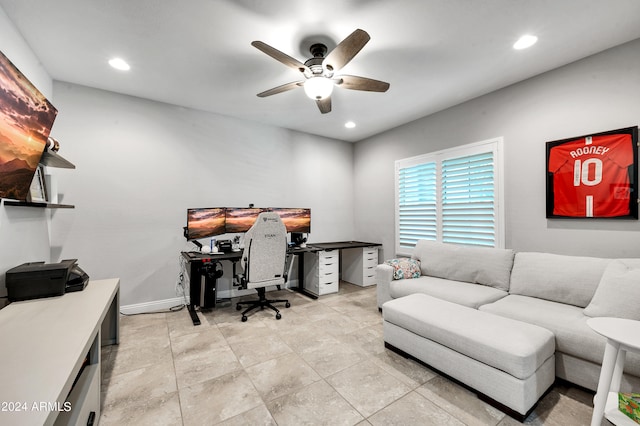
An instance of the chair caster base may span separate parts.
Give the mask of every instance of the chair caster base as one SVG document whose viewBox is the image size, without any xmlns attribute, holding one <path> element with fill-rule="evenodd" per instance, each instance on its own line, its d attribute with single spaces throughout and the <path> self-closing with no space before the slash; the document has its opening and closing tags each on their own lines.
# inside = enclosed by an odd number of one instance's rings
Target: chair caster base
<svg viewBox="0 0 640 426">
<path fill-rule="evenodd" d="M 259 296 L 258 300 L 243 301 L 236 303 L 236 310 L 240 311 L 244 305 L 249 307 L 242 312 L 241 321 L 245 323 L 248 319 L 247 314 L 252 311 L 256 309 L 264 310 L 266 307 L 276 312 L 275 316 L 278 321 L 282 317 L 279 310 L 272 305 L 272 303 L 285 303 L 285 307 L 289 308 L 291 305 L 289 301 L 284 299 L 278 300 L 266 299 L 266 292 L 264 288 L 256 288 Z"/>
</svg>

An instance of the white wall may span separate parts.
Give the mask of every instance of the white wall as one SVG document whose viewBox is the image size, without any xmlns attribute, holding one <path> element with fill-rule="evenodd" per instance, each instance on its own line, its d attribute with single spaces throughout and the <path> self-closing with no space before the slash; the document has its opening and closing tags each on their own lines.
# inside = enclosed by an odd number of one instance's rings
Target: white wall
<svg viewBox="0 0 640 426">
<path fill-rule="evenodd" d="M 57 258 L 76 258 L 92 279 L 121 277 L 121 305 L 128 305 L 175 298 L 179 251 L 194 248 L 182 236 L 182 227 L 186 225 L 186 210 L 191 207 L 246 206 L 252 202 L 258 207 L 308 207 L 312 209 L 312 230 L 310 241 L 353 239 L 353 144 L 242 121 L 222 116 L 61 82 L 54 82 L 55 104 L 60 111 L 56 125 L 56 135 L 61 145 L 60 154 L 74 163 L 77 170 L 61 170 L 58 174 L 58 186 L 64 203 L 75 204 L 75 210 L 60 210 L 55 213 L 59 225 L 52 234 L 52 247 Z M 223 291 L 229 288 L 229 270 L 221 284 Z"/>
<path fill-rule="evenodd" d="M 5 279 L 5 272 L 9 269 L 25 262 L 38 261 L 49 261 L 49 211 L 38 208 L 14 207 L 4 205 L 0 206 L 0 297 L 6 296 Z M 51 100 L 52 86 L 52 80 L 43 68 L 36 57 L 8 17 L 0 7 L 0 50 L 47 98 Z M 0 299 L 0 308 L 4 305 L 5 299 Z"/>
<path fill-rule="evenodd" d="M 394 257 L 394 160 L 504 135 L 505 150 L 506 246 L 521 251 L 542 251 L 578 255 L 610 257 L 640 257 L 640 222 L 620 220 L 582 220 L 560 219 L 549 220 L 545 218 L 545 142 L 640 124 L 640 39 L 473 100 L 357 143 L 354 155 L 354 173 L 356 232 L 357 238 L 384 242 L 384 258 Z"/>
<path fill-rule="evenodd" d="M 312 207 L 312 241 L 358 239 L 384 242 L 383 258 L 394 256 L 394 215 L 393 160 L 499 136 L 505 138 L 506 192 L 506 244 L 514 249 L 613 257 L 640 257 L 640 225 L 639 221 L 601 220 L 549 220 L 545 218 L 544 158 L 546 141 L 640 124 L 640 39 L 357 143 L 346 143 L 60 82 L 54 84 L 4 12 L 0 8 L 0 48 L 60 111 L 51 134 L 62 142 L 61 154 L 77 165 L 77 170 L 50 170 L 56 177 L 63 202 L 77 205 L 75 210 L 47 210 L 3 206 L 0 210 L 0 296 L 4 296 L 4 271 L 25 261 L 76 258 L 93 278 L 121 277 L 123 305 L 175 298 L 179 251 L 190 248 L 180 233 L 189 207 L 237 205 Z"/>
</svg>

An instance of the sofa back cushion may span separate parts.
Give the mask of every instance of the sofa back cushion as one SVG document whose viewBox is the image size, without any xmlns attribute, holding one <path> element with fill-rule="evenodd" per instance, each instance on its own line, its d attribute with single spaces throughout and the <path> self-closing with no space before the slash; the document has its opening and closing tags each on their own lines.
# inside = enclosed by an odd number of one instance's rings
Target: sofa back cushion
<svg viewBox="0 0 640 426">
<path fill-rule="evenodd" d="M 640 321 L 640 305 L 638 302 L 640 299 L 640 259 L 621 259 L 611 261 L 605 270 L 600 282 L 590 303 L 584 310 L 584 314 L 593 317 L 614 317 L 623 318 Z"/>
<path fill-rule="evenodd" d="M 586 307 L 591 300 L 599 283 L 605 269 L 611 260 L 599 258 L 571 256 L 546 253 L 526 252 L 518 252 L 515 257 L 511 278 L 510 294 L 529 296 L 582 307 Z"/>
<path fill-rule="evenodd" d="M 440 278 L 486 285 L 505 291 L 509 290 L 510 275 L 513 264 L 514 251 L 509 249 L 500 249 L 484 247 L 474 247 L 443 243 L 426 240 L 419 240 L 414 249 L 412 258 L 420 260 L 422 274 Z"/>
</svg>

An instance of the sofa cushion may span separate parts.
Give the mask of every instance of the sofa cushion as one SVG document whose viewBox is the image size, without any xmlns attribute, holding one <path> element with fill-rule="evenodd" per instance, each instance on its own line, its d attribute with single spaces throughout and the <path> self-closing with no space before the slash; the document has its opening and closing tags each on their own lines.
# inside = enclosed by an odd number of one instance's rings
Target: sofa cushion
<svg viewBox="0 0 640 426">
<path fill-rule="evenodd" d="M 386 260 L 384 263 L 390 266 L 394 269 L 393 276 L 393 280 L 404 279 L 409 279 L 416 278 L 420 277 L 421 273 L 420 267 L 420 263 L 417 259 L 403 258 L 394 259 Z"/>
<path fill-rule="evenodd" d="M 408 280 L 392 281 L 390 285 L 390 295 L 394 298 L 399 298 L 416 293 L 420 293 L 430 295 L 446 301 L 453 302 L 465 306 L 476 309 L 481 305 L 493 302 L 508 295 L 505 291 L 490 287 L 466 282 L 456 281 L 423 275 L 416 279 Z"/>
<path fill-rule="evenodd" d="M 464 355 L 506 372 L 512 376 L 521 379 L 529 378 L 548 358 L 553 356 L 555 348 L 553 334 L 544 328 L 505 318 L 465 307 L 422 294 L 415 294 L 387 302 L 383 306 L 384 321 L 401 327 L 417 335 L 438 343 Z"/>
<path fill-rule="evenodd" d="M 584 311 L 584 314 L 593 317 L 598 317 L 602 316 L 623 318 L 635 320 L 640 320 L 640 306 L 638 302 L 640 299 L 640 259 L 619 259 L 611 262 L 606 268 L 599 284 L 591 301 Z"/>
<path fill-rule="evenodd" d="M 481 306 L 479 310 L 540 326 L 550 330 L 556 336 L 556 350 L 560 352 L 596 363 L 601 365 L 604 354 L 606 339 L 591 329 L 586 322 L 590 317 L 583 315 L 583 309 L 575 306 L 519 295 L 509 295 L 493 303 Z M 640 376 L 640 354 L 628 352 L 625 367 L 625 371 L 637 376 Z"/>
<path fill-rule="evenodd" d="M 422 274 L 435 277 L 480 284 L 496 288 L 501 290 L 508 291 L 511 271 L 513 265 L 514 251 L 509 249 L 500 249 L 484 247 L 473 247 L 442 243 L 426 240 L 419 240 L 414 249 L 412 258 L 420 260 Z"/>
<path fill-rule="evenodd" d="M 577 306 L 584 308 L 589 304 L 599 283 L 605 268 L 611 260 L 607 259 L 561 255 L 545 253 L 527 252 L 518 252 L 515 257 L 511 278 L 511 284 L 509 290 L 510 294 L 529 296 Z"/>
</svg>

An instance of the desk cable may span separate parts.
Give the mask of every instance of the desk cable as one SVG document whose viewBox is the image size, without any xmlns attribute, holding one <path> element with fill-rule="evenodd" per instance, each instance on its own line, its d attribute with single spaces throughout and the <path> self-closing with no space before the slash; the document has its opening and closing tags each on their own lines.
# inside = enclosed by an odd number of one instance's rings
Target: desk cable
<svg viewBox="0 0 640 426">
<path fill-rule="evenodd" d="M 120 311 L 120 314 L 124 316 L 132 316 L 146 314 L 169 313 L 178 312 L 184 309 L 188 305 L 186 297 L 185 283 L 184 282 L 188 277 L 186 273 L 186 261 L 182 255 L 179 255 L 178 259 L 179 261 L 179 268 L 176 285 L 175 287 L 177 296 L 182 296 L 184 301 L 183 303 L 169 308 L 169 309 L 157 311 L 143 312 L 131 314 L 127 314 Z"/>
</svg>

